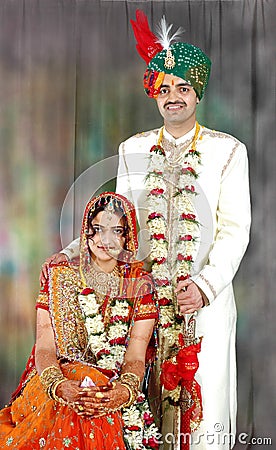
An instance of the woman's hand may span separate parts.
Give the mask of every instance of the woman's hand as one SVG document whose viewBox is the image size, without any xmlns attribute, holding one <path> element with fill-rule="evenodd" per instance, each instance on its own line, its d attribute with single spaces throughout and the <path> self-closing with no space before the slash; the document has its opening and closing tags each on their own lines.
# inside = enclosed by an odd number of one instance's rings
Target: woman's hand
<svg viewBox="0 0 276 450">
<path fill-rule="evenodd" d="M 118 410 L 122 405 L 128 401 L 129 397 L 129 392 L 127 388 L 118 382 L 114 383 L 108 383 L 106 386 L 98 387 L 85 388 L 80 392 L 78 402 L 77 400 L 76 405 L 79 411 L 78 414 L 86 416 L 90 416 L 97 417 L 107 414 L 109 410 Z"/>
<path fill-rule="evenodd" d="M 59 384 L 56 390 L 56 396 L 60 398 L 71 404 L 75 403 L 78 400 L 80 392 L 82 391 L 82 388 L 80 388 L 80 381 L 66 380 Z"/>
</svg>

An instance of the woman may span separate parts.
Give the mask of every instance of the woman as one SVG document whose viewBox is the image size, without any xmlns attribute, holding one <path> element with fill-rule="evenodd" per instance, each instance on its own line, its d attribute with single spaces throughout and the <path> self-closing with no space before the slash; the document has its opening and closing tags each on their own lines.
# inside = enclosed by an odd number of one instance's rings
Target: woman
<svg viewBox="0 0 276 450">
<path fill-rule="evenodd" d="M 48 282 L 42 289 L 37 301 L 37 328 L 36 343 L 18 387 L 12 397 L 11 404 L 0 412 L 0 448 L 27 449 L 87 449 L 92 450 L 107 449 L 116 450 L 128 448 L 134 449 L 157 448 L 156 429 L 152 416 L 145 400 L 139 389 L 145 370 L 145 365 L 154 359 L 154 326 L 158 316 L 151 279 L 141 268 L 142 264 L 134 260 L 137 247 L 136 219 L 133 205 L 123 196 L 112 193 L 104 193 L 88 202 L 84 214 L 80 238 L 80 261 L 49 266 Z"/>
</svg>

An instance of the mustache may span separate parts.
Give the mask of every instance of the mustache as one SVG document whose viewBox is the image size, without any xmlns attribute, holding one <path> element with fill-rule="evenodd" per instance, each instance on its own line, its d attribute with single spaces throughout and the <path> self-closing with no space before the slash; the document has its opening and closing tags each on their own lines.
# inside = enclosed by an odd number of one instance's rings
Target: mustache
<svg viewBox="0 0 276 450">
<path fill-rule="evenodd" d="M 165 108 L 170 105 L 180 105 L 187 106 L 187 105 L 185 101 L 180 101 L 172 102 L 170 101 L 164 104 L 164 108 Z"/>
</svg>

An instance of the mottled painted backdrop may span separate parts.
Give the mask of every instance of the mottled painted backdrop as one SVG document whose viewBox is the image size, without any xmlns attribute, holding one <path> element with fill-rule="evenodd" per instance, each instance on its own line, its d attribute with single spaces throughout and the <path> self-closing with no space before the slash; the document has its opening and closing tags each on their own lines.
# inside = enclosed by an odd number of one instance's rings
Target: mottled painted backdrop
<svg viewBox="0 0 276 450">
<path fill-rule="evenodd" d="M 1 272 L 0 359 L 0 399 L 2 407 L 16 386 L 35 337 L 35 301 L 39 286 L 38 278 L 41 265 L 47 256 L 60 249 L 60 217 L 65 197 L 73 182 L 84 171 L 98 162 L 116 154 L 119 143 L 134 133 L 162 125 L 154 100 L 147 99 L 142 87 L 144 64 L 137 54 L 129 20 L 134 17 L 137 6 L 145 11 L 151 24 L 166 15 L 168 22 L 184 28 L 183 39 L 201 47 L 212 59 L 213 65 L 210 83 L 197 115 L 201 124 L 233 134 L 247 145 L 250 163 L 253 219 L 251 242 L 235 282 L 239 318 L 237 338 L 239 411 L 238 416 L 238 431 L 257 437 L 273 437 L 274 427 L 276 365 L 275 360 L 275 227 L 276 219 L 275 196 L 276 189 L 275 120 L 275 30 L 276 0 L 191 1 L 1 0 L 0 5 L 0 174 L 0 268 Z M 107 182 L 104 165 L 96 171 Z M 103 187 L 93 183 L 93 174 L 89 181 L 92 190 Z M 79 230 L 77 221 L 71 231 L 77 236 Z M 77 199 L 72 206 L 72 213 L 80 207 Z M 114 188 L 114 180 L 110 179 L 107 188 Z M 250 448 L 238 443 L 236 448 Z"/>
</svg>

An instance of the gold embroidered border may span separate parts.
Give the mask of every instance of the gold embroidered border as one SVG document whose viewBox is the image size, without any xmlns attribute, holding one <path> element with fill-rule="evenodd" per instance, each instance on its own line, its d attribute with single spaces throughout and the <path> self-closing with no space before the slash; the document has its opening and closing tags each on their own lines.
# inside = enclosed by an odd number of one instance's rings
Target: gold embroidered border
<svg viewBox="0 0 276 450">
<path fill-rule="evenodd" d="M 204 281 L 211 291 L 214 297 L 218 296 L 217 295 L 216 292 L 214 288 L 208 280 L 201 274 L 198 276 Z"/>
<path fill-rule="evenodd" d="M 233 157 L 239 145 L 239 143 L 236 143 L 236 144 L 233 149 L 229 157 L 227 162 L 223 168 L 221 176 L 223 176 Z"/>
</svg>

